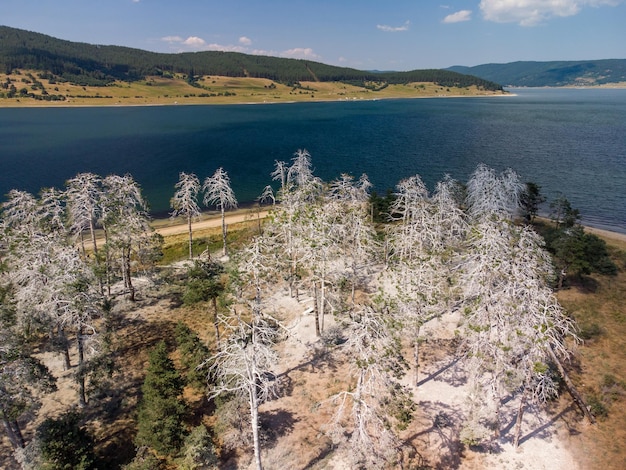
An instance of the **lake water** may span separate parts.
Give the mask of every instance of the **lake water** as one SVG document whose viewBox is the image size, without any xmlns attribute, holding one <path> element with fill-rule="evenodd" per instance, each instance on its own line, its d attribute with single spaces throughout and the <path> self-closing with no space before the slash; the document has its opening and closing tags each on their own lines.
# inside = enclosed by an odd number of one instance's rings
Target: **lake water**
<svg viewBox="0 0 626 470">
<path fill-rule="evenodd" d="M 256 105 L 79 108 L 0 109 L 0 195 L 15 187 L 35 193 L 45 186 L 62 187 L 65 180 L 87 170 L 101 175 L 130 173 L 140 183 L 154 213 L 166 212 L 180 171 L 195 172 L 202 180 L 221 165 L 229 174 L 239 202 L 252 201 L 270 181 L 275 160 L 290 160 L 297 149 L 305 148 L 311 153 L 316 174 L 328 181 L 345 172 L 357 177 L 365 172 L 380 193 L 411 174 L 420 174 L 430 188 L 447 173 L 463 182 L 480 162 L 499 170 L 511 167 L 526 181 L 535 181 L 550 200 L 562 192 L 582 214 L 584 223 L 626 234 L 626 89 L 512 89 L 517 97 L 451 98 Z"/>
</svg>

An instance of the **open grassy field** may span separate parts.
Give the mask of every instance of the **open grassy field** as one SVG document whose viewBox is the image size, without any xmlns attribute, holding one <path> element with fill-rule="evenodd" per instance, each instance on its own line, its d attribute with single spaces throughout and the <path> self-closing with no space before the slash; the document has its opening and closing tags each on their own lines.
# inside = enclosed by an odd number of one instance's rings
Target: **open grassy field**
<svg viewBox="0 0 626 470">
<path fill-rule="evenodd" d="M 404 85 L 385 85 L 381 83 L 368 84 L 368 88 L 350 85 L 338 82 L 301 82 L 295 86 L 290 86 L 267 79 L 212 76 L 201 77 L 192 85 L 185 80 L 182 75 L 176 75 L 172 78 L 152 77 L 136 82 L 116 82 L 106 87 L 81 86 L 41 79 L 36 71 L 23 70 L 9 75 L 0 73 L 0 84 L 7 84 L 7 88 L 0 89 L 0 107 L 60 106 L 137 105 L 214 104 L 271 103 L 352 100 L 370 100 L 390 98 L 408 98 L 444 96 L 468 96 L 502 94 L 481 90 L 474 87 L 464 88 L 444 87 L 431 83 L 411 83 Z M 5 97 L 12 84 L 16 91 L 14 98 Z M 60 100 L 41 100 L 42 96 L 57 96 Z"/>
<path fill-rule="evenodd" d="M 579 325 L 583 344 L 578 347 L 573 363 L 576 367 L 577 384 L 591 409 L 598 418 L 597 424 L 590 426 L 577 425 L 571 428 L 572 440 L 572 450 L 583 468 L 622 469 L 626 468 L 626 284 L 626 242 L 612 238 L 606 238 L 613 259 L 620 268 L 617 276 L 595 276 L 587 278 L 581 283 L 558 293 L 559 301 Z"/>
</svg>

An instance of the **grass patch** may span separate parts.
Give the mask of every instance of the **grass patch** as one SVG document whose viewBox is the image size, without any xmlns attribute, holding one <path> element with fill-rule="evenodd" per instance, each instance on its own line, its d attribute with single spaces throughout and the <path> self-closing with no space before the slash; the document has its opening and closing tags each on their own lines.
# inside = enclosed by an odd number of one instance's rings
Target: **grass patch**
<svg viewBox="0 0 626 470">
<path fill-rule="evenodd" d="M 194 232 L 192 243 L 192 250 L 194 257 L 198 257 L 207 250 L 213 256 L 220 257 L 223 247 L 221 228 L 212 228 Z M 235 251 L 247 245 L 252 238 L 258 233 L 258 222 L 253 220 L 229 225 L 227 236 L 227 246 L 229 250 Z M 167 237 L 162 250 L 163 256 L 160 262 L 161 265 L 168 265 L 178 261 L 188 259 L 189 251 L 188 234 L 182 234 Z"/>
<path fill-rule="evenodd" d="M 579 337 L 583 340 L 590 340 L 602 335 L 603 331 L 602 327 L 596 322 L 591 322 L 589 323 L 579 324 Z"/>
<path fill-rule="evenodd" d="M 501 92 L 486 92 L 475 87 L 452 88 L 442 87 L 433 83 L 411 83 L 399 85 L 391 85 L 374 89 L 337 82 L 302 82 L 296 87 L 278 83 L 268 79 L 240 77 L 204 76 L 196 78 L 192 86 L 182 74 L 176 74 L 169 78 L 153 76 L 137 82 L 124 82 L 118 81 L 104 87 L 72 85 L 68 82 L 62 83 L 46 78 L 37 78 L 37 87 L 23 83 L 19 80 L 30 75 L 38 77 L 39 72 L 22 70 L 19 75 L 0 73 L 0 84 L 10 79 L 18 90 L 25 88 L 28 95 L 17 94 L 11 98 L 0 98 L 0 106 L 55 106 L 142 105 L 207 104 L 268 103 L 295 101 L 299 102 L 423 97 L 436 96 L 462 96 L 502 94 Z M 40 99 L 45 95 L 53 95 L 60 98 L 54 101 L 44 101 Z"/>
<path fill-rule="evenodd" d="M 626 314 L 624 307 L 626 296 L 626 269 L 623 261 L 626 257 L 626 248 L 622 242 L 606 238 L 611 258 L 617 265 L 619 270 L 616 276 L 591 276 L 597 285 L 594 291 L 585 291 L 574 287 L 557 293 L 559 300 L 568 313 L 576 320 L 580 328 L 579 335 L 585 342 L 577 348 L 576 359 L 580 367 L 573 376 L 591 411 L 601 421 L 596 426 L 586 427 L 572 447 L 572 450 L 581 463 L 581 468 L 593 468 L 616 469 L 626 468 L 626 407 L 622 406 L 626 395 Z"/>
<path fill-rule="evenodd" d="M 188 240 L 177 240 L 173 242 L 166 243 L 163 248 L 163 256 L 161 260 L 161 264 L 168 265 L 188 258 L 189 252 L 189 245 Z M 216 235 L 211 235 L 213 236 L 192 239 L 192 252 L 194 257 L 198 257 L 207 250 L 211 253 L 218 251 L 222 246 L 222 239 Z"/>
</svg>

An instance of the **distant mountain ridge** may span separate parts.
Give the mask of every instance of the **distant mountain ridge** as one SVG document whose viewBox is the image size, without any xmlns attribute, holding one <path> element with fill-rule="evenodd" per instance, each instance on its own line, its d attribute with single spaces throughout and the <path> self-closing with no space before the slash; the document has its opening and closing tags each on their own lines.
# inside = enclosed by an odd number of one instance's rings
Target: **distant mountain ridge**
<svg viewBox="0 0 626 470">
<path fill-rule="evenodd" d="M 266 78 L 282 83 L 289 84 L 301 81 L 342 82 L 368 87 L 379 88 L 388 84 L 401 84 L 417 82 L 431 82 L 446 87 L 465 87 L 476 86 L 481 89 L 493 91 L 501 90 L 502 86 L 493 82 L 447 70 L 434 69 L 403 72 L 369 72 L 348 68 L 332 66 L 312 61 L 243 54 L 242 53 L 210 51 L 189 53 L 165 54 L 118 46 L 101 46 L 62 40 L 38 33 L 0 25 L 0 71 L 8 73 L 16 69 L 29 69 L 43 72 L 65 81 L 84 86 L 104 86 L 117 80 L 137 81 L 149 76 L 165 76 L 176 74 L 185 74 L 191 82 L 196 76 L 214 76 Z"/>
<path fill-rule="evenodd" d="M 615 83 L 626 82 L 626 59 L 606 59 L 602 60 L 572 61 L 552 61 L 544 62 L 522 61 L 500 64 L 485 64 L 471 67 L 461 66 L 455 66 L 445 69 L 464 74 L 468 74 L 505 85 L 534 87 L 549 86 L 555 87 L 564 86 L 591 86 Z"/>
</svg>

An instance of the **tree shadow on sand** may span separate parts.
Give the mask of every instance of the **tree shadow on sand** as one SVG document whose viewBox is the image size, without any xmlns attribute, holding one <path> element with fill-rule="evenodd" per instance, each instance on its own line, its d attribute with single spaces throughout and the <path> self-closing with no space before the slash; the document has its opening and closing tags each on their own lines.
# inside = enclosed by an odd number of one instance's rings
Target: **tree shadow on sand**
<svg viewBox="0 0 626 470">
<path fill-rule="evenodd" d="M 264 443 L 263 447 L 270 447 L 276 444 L 279 438 L 289 434 L 293 432 L 295 423 L 299 422 L 299 419 L 295 418 L 293 413 L 280 409 L 276 410 L 259 412 L 260 424 L 262 432 L 262 436 Z"/>
<path fill-rule="evenodd" d="M 461 443 L 459 435 L 459 428 L 461 424 L 461 413 L 459 408 L 437 401 L 435 402 L 425 401 L 420 403 L 420 407 L 430 419 L 431 425 L 407 438 L 406 442 L 413 442 L 417 439 L 421 439 L 424 443 L 429 452 L 436 452 L 438 460 L 431 468 L 444 470 L 445 469 L 459 469 L 463 456 L 464 445 Z"/>
<path fill-rule="evenodd" d="M 555 415 L 550 415 L 548 420 L 535 427 L 525 434 L 520 436 L 519 445 L 521 446 L 530 439 L 537 438 L 543 440 L 549 440 L 556 432 L 555 425 L 559 420 L 564 420 L 571 435 L 576 434 L 580 432 L 566 420 L 566 416 L 575 410 L 575 405 L 572 403 Z M 503 442 L 514 442 L 514 431 L 516 420 L 516 413 L 511 413 L 508 423 L 501 431 L 503 438 Z M 541 408 L 534 406 L 527 405 L 525 415 L 537 416 L 542 412 Z"/>
<path fill-rule="evenodd" d="M 286 370 L 277 376 L 277 378 L 287 377 L 291 372 L 298 371 L 307 371 L 311 373 L 319 372 L 329 372 L 327 371 L 335 372 L 337 369 L 337 360 L 333 357 L 332 350 L 325 346 L 314 345 L 307 356 L 307 360 L 291 368 Z"/>
<path fill-rule="evenodd" d="M 460 357 L 453 357 L 445 364 L 441 366 L 433 372 L 416 383 L 418 387 L 419 387 L 432 380 L 440 380 L 445 382 L 454 387 L 459 387 L 465 385 L 467 381 L 465 375 L 457 366 L 461 359 Z"/>
</svg>

